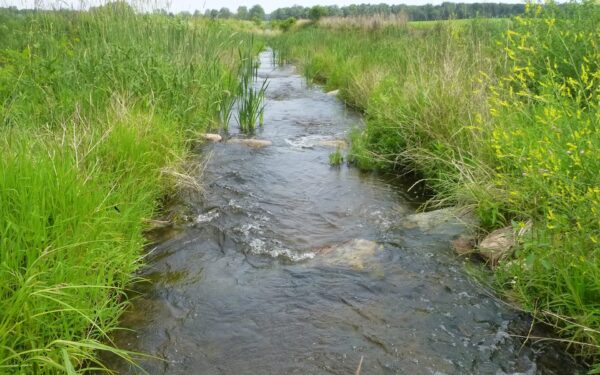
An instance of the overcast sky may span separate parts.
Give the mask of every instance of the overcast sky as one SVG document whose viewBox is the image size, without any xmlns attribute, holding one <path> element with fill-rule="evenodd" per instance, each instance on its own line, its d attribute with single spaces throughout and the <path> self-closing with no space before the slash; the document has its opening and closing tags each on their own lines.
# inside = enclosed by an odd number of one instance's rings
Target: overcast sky
<svg viewBox="0 0 600 375">
<path fill-rule="evenodd" d="M 443 2 L 443 0 L 422 0 L 384 1 L 378 0 L 374 1 L 362 0 L 310 0 L 306 1 L 290 0 L 178 0 L 152 0 L 148 1 L 128 0 L 130 2 L 141 4 L 153 3 L 152 8 L 167 8 L 173 12 L 188 11 L 193 12 L 196 10 L 204 11 L 206 9 L 219 9 L 222 7 L 226 7 L 235 12 L 239 6 L 243 5 L 249 7 L 259 3 L 268 13 L 278 8 L 296 5 L 308 6 L 319 5 L 337 5 L 342 6 L 351 4 L 370 3 L 406 4 L 409 5 L 438 4 Z M 47 7 L 49 3 L 54 5 L 59 4 L 63 7 L 79 9 L 88 5 L 96 5 L 107 1 L 95 0 L 56 0 L 52 1 L 44 0 L 0 0 L 0 6 L 16 6 L 20 8 L 34 8 L 34 3 L 43 4 Z M 524 3 L 524 0 L 498 0 L 494 1 L 482 0 L 461 0 L 453 2 L 493 2 L 516 3 Z"/>
</svg>

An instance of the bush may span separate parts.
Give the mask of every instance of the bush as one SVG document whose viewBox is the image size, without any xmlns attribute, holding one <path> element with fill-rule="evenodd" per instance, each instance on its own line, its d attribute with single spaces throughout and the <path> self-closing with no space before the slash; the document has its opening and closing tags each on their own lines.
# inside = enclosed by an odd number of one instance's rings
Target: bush
<svg viewBox="0 0 600 375">
<path fill-rule="evenodd" d="M 515 26 L 506 33 L 505 49 L 510 62 L 510 71 L 501 76 L 490 99 L 494 128 L 491 142 L 498 164 L 494 182 L 502 193 L 502 204 L 519 223 L 533 217 L 535 224 L 533 235 L 527 238 L 515 261 L 503 264 L 498 275 L 499 283 L 508 288 L 519 301 L 554 324 L 575 340 L 598 345 L 600 341 L 600 232 L 600 153 L 600 58 L 599 34 L 600 10 L 594 3 L 559 5 L 528 6 L 526 16 L 515 19 Z"/>
<path fill-rule="evenodd" d="M 309 19 L 313 21 L 317 21 L 321 18 L 327 15 L 327 10 L 325 7 L 316 5 L 312 7 L 309 11 Z"/>
</svg>

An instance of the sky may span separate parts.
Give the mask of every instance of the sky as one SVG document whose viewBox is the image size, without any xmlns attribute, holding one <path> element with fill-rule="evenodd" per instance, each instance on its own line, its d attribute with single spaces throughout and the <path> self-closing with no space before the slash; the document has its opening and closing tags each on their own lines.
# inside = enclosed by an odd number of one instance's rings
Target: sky
<svg viewBox="0 0 600 375">
<path fill-rule="evenodd" d="M 439 4 L 445 0 L 415 0 L 393 1 L 377 0 L 373 1 L 365 0 L 310 0 L 306 1 L 290 0 L 141 0 L 128 0 L 128 2 L 146 5 L 150 3 L 152 8 L 162 8 L 167 9 L 175 13 L 183 11 L 189 11 L 193 13 L 195 10 L 218 9 L 226 7 L 235 12 L 239 6 L 246 6 L 249 8 L 256 4 L 260 4 L 268 14 L 278 8 L 296 5 L 308 6 L 319 5 L 336 5 L 343 6 L 352 4 L 369 3 L 405 4 L 410 5 Z M 60 4 L 60 7 L 79 9 L 107 2 L 100 0 L 0 0 L 0 7 L 7 6 L 16 6 L 20 8 L 33 8 L 35 4 L 40 4 L 44 7 L 56 7 L 56 4 Z M 453 2 L 483 2 L 524 3 L 524 0 L 453 0 Z"/>
</svg>

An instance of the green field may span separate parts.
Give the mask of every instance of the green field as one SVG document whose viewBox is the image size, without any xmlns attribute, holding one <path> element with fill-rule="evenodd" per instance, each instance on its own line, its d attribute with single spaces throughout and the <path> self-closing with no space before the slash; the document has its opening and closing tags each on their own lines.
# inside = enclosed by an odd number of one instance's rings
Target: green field
<svg viewBox="0 0 600 375">
<path fill-rule="evenodd" d="M 483 233 L 510 225 L 517 230 L 533 222 L 533 230 L 522 239 L 514 256 L 503 261 L 494 270 L 494 284 L 506 299 L 555 327 L 575 351 L 592 357 L 600 353 L 600 155 L 600 7 L 590 2 L 557 6 L 528 5 L 526 15 L 512 19 L 484 19 L 387 24 L 374 22 L 352 23 L 343 19 L 296 26 L 270 40 L 281 59 L 300 65 L 305 75 L 329 90 L 340 89 L 340 98 L 366 114 L 366 128 L 354 131 L 349 159 L 362 169 L 381 169 L 399 173 L 409 170 L 422 177 L 435 192 L 429 206 L 471 206 L 480 218 Z"/>
</svg>

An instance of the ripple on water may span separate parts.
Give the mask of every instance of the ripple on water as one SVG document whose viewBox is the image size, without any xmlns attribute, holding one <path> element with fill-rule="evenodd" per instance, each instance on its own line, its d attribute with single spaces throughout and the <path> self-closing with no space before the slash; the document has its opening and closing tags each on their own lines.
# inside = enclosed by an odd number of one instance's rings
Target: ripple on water
<svg viewBox="0 0 600 375">
<path fill-rule="evenodd" d="M 200 214 L 196 217 L 195 222 L 197 224 L 201 224 L 208 223 L 219 217 L 220 214 L 218 209 L 214 209 L 212 210 L 202 214 Z"/>
<path fill-rule="evenodd" d="M 294 262 L 300 262 L 314 258 L 316 254 L 312 252 L 299 252 L 284 248 L 272 245 L 267 244 L 264 240 L 257 238 L 254 239 L 249 242 L 250 249 L 250 253 L 256 255 L 266 255 L 273 258 L 282 258 L 289 261 Z"/>
<path fill-rule="evenodd" d="M 330 136 L 324 135 L 310 135 L 294 138 L 286 138 L 285 141 L 287 144 L 294 148 L 301 149 L 319 147 L 335 147 L 337 141 L 337 145 L 345 148 L 345 143 L 341 139 L 345 138 L 343 135 L 339 137 Z"/>
<path fill-rule="evenodd" d="M 124 325 L 136 331 L 120 340 L 124 347 L 158 356 L 165 361 L 143 361 L 143 365 L 150 374 L 353 374 L 363 357 L 362 374 L 462 374 L 575 374 L 578 367 L 554 350 L 552 361 L 541 347 L 524 346 L 511 335 L 511 323 L 523 317 L 487 294 L 463 270 L 462 261 L 453 255 L 448 243 L 452 233 L 399 224 L 415 209 L 403 187 L 374 174 L 364 174 L 346 166 L 331 169 L 327 160 L 332 148 L 319 146 L 340 138 L 361 119 L 317 87 L 307 88 L 302 77 L 295 75 L 293 69 L 274 67 L 269 53 L 261 54 L 260 77 L 269 77 L 264 128 L 257 130 L 257 137 L 273 141 L 273 147 L 256 150 L 219 144 L 208 144 L 214 155 L 206 164 L 204 202 L 190 201 L 197 214 L 194 225 L 186 226 L 182 234 L 158 244 L 145 275 L 165 278 L 144 288 L 143 297 L 133 301 L 133 308 L 124 318 Z M 140 373 L 124 367 L 118 373 Z"/>
</svg>

